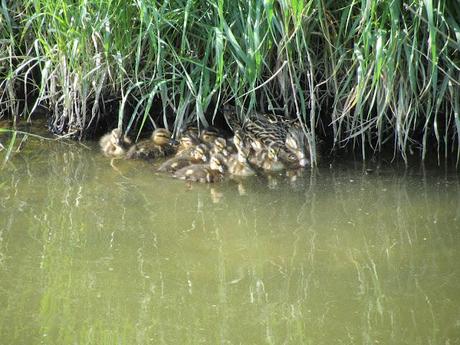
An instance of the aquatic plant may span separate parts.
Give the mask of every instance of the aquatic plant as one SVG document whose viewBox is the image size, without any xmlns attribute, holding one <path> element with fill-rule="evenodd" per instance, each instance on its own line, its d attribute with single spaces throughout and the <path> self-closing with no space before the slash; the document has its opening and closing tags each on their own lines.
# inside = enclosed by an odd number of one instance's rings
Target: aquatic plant
<svg viewBox="0 0 460 345">
<path fill-rule="evenodd" d="M 59 1 L 41 0 L 16 2 L 3 0 L 0 9 L 0 116 L 27 118 L 36 111 L 46 109 L 53 132 L 81 138 L 112 121 L 136 134 L 140 128 L 160 122 L 177 132 L 184 123 L 195 121 L 205 125 L 221 117 L 221 107 L 226 104 L 236 105 L 241 119 L 255 110 L 270 111 L 299 119 L 312 146 L 313 159 L 318 136 L 325 138 L 336 148 L 353 148 L 365 154 L 390 146 L 406 160 L 408 153 L 420 148 L 423 159 L 430 147 L 435 147 L 438 155 L 460 157 L 460 65 L 459 6 L 454 0 L 400 2 L 396 1 L 240 0 L 175 0 L 165 1 L 143 0 Z"/>
</svg>

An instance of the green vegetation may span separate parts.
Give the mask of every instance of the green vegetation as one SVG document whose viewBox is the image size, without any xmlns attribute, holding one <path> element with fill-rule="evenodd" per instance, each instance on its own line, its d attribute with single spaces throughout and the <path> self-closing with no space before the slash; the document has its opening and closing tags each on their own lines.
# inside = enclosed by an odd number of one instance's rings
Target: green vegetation
<svg viewBox="0 0 460 345">
<path fill-rule="evenodd" d="M 430 146 L 437 149 L 438 157 L 455 155 L 459 160 L 460 120 L 460 9 L 456 0 L 398 2 L 394 1 L 244 0 L 174 0 L 166 1 L 140 0 L 60 1 L 40 0 L 2 1 L 0 11 L 0 116 L 26 117 L 39 107 L 48 108 L 52 129 L 59 134 L 67 133 L 80 138 L 93 131 L 102 118 L 110 115 L 111 109 L 118 109 L 118 125 L 122 123 L 133 133 L 150 121 L 159 121 L 176 130 L 186 122 L 195 120 L 205 124 L 220 116 L 223 104 L 232 104 L 243 110 L 242 118 L 254 110 L 278 112 L 301 120 L 313 141 L 325 136 L 337 148 L 348 147 L 365 152 L 369 149 L 379 151 L 385 144 L 390 145 L 406 160 L 408 153 L 420 147 L 422 159 Z"/>
</svg>

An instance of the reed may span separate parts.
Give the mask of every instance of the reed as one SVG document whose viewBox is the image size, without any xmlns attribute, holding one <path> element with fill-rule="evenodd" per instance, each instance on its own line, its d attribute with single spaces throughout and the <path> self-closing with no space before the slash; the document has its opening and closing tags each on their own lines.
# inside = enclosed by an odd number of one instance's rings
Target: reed
<svg viewBox="0 0 460 345">
<path fill-rule="evenodd" d="M 242 119 L 253 111 L 275 111 L 288 117 L 297 117 L 303 124 L 313 149 L 319 136 L 327 139 L 336 148 L 348 148 L 362 152 L 363 157 L 384 147 L 393 147 L 396 154 L 407 160 L 408 154 L 419 149 L 422 159 L 433 147 L 439 156 L 460 158 L 460 54 L 460 9 L 454 0 L 376 1 L 234 0 L 177 0 L 163 1 L 143 0 L 59 1 L 41 0 L 17 2 L 2 0 L 0 14 L 0 117 L 28 118 L 38 109 L 47 108 L 53 132 L 83 138 L 111 119 L 134 134 L 147 125 L 164 125 L 176 131 L 185 123 L 195 121 L 205 125 L 222 116 L 220 109 L 226 104 L 237 105 Z"/>
</svg>

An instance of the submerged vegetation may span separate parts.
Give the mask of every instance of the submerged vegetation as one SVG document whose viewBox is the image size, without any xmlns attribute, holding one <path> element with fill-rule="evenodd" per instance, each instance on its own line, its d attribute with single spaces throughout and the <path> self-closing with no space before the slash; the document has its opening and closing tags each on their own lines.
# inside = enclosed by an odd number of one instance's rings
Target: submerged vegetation
<svg viewBox="0 0 460 345">
<path fill-rule="evenodd" d="M 323 138 L 337 148 L 350 148 L 360 152 L 379 151 L 385 146 L 394 148 L 395 154 L 407 159 L 407 154 L 420 149 L 422 159 L 432 146 L 440 156 L 459 158 L 460 122 L 460 9 L 456 0 L 374 1 L 234 0 L 131 1 L 111 0 L 13 1 L 3 0 L 0 9 L 0 117 L 28 118 L 36 112 L 46 111 L 51 129 L 56 133 L 82 138 L 109 127 L 124 127 L 126 132 L 136 137 L 142 127 L 164 125 L 176 133 L 185 123 L 196 122 L 202 126 L 223 119 L 222 110 L 225 105 L 235 105 L 242 119 L 254 111 L 271 112 L 298 119 L 303 125 L 313 149 L 319 138 Z"/>
</svg>

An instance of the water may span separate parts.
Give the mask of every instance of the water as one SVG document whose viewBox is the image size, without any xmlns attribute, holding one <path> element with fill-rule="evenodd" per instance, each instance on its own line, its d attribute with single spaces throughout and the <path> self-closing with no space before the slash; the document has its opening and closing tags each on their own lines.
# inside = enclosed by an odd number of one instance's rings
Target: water
<svg viewBox="0 0 460 345">
<path fill-rule="evenodd" d="M 315 173 L 308 172 L 294 181 L 283 177 L 277 180 L 249 179 L 242 182 L 228 181 L 214 186 L 191 184 L 154 173 L 151 165 L 141 162 L 111 161 L 98 153 L 96 145 L 30 141 L 0 172 L 0 344 L 375 344 L 460 344 L 460 186 L 458 173 L 421 169 L 395 170 L 387 167 L 366 175 L 361 165 L 340 164 L 333 169 L 323 168 Z"/>
</svg>

